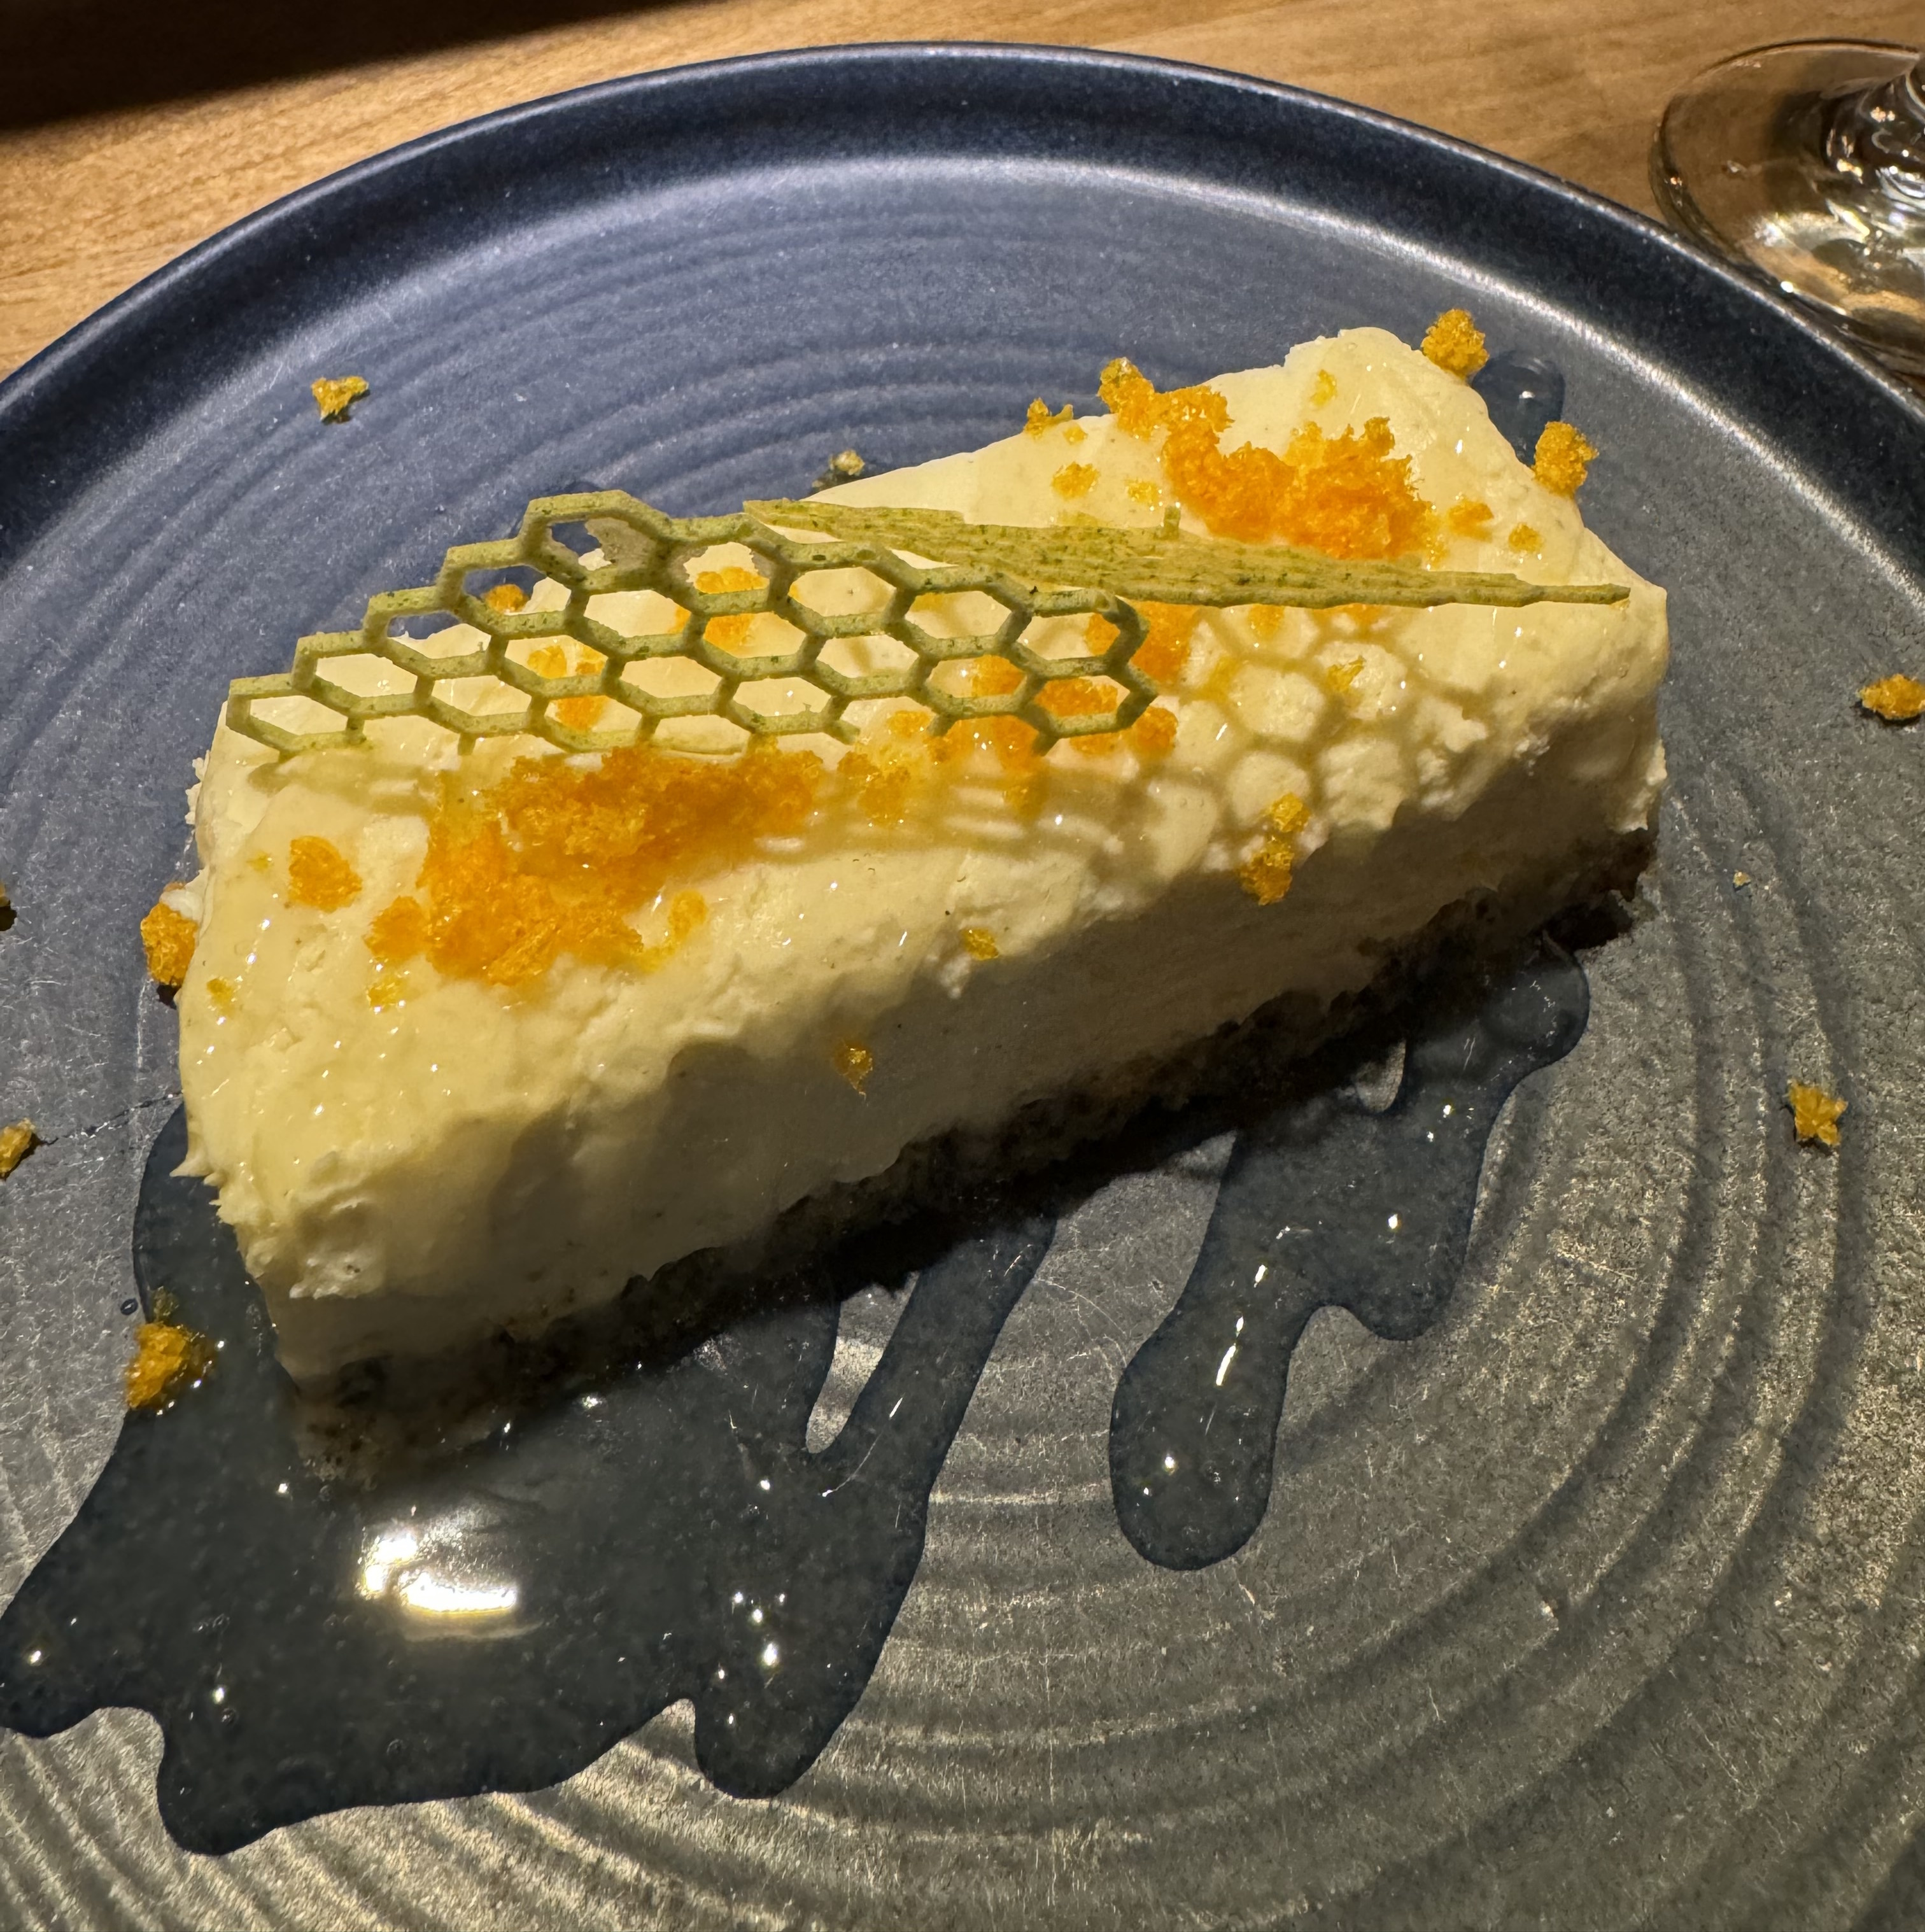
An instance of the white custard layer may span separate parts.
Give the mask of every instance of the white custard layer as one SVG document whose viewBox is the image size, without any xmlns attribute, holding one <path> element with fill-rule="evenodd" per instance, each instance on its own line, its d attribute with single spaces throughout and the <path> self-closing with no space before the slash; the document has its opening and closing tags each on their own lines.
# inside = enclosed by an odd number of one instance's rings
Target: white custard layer
<svg viewBox="0 0 1925 1932">
<path fill-rule="evenodd" d="M 656 970 L 587 966 L 565 956 L 536 984 L 509 990 L 409 965 L 403 1000 L 372 1005 L 369 922 L 415 884 L 452 738 L 410 724 L 366 752 L 274 756 L 220 728 L 197 797 L 199 943 L 178 1000 L 191 1172 L 206 1176 L 270 1304 L 286 1366 L 305 1378 L 370 1354 L 436 1351 L 503 1328 L 526 1332 L 694 1251 L 751 1237 L 796 1201 L 888 1168 L 905 1147 L 961 1126 L 993 1130 L 1020 1106 L 1170 1054 L 1287 992 L 1327 1000 L 1367 984 L 1387 952 L 1468 894 L 1555 893 L 1654 819 L 1664 770 L 1654 705 L 1667 655 L 1663 593 L 1638 579 L 1518 462 L 1473 392 L 1382 331 L 1360 330 L 1296 349 L 1282 366 L 1219 379 L 1234 420 L 1226 449 L 1249 440 L 1280 450 L 1306 421 L 1333 434 L 1387 416 L 1421 495 L 1442 511 L 1466 496 L 1490 506 L 1489 536 L 1451 538 L 1444 565 L 1632 586 L 1621 605 L 1288 614 L 1254 627 L 1243 612 L 1206 615 L 1179 691 L 1175 749 L 1161 759 L 1053 752 L 1038 813 L 1018 814 L 989 777 L 899 829 L 823 826 L 698 879 L 707 922 Z M 842 500 L 956 509 L 975 520 L 1045 524 L 1072 513 L 1144 524 L 1161 518 L 1156 451 L 1099 416 L 841 488 Z M 1288 794 L 1310 808 L 1288 896 L 1261 906 L 1237 881 L 1272 802 Z M 288 846 L 304 835 L 329 838 L 361 874 L 362 890 L 337 911 L 288 902 Z M 838 1071 L 836 1048 L 854 1040 L 874 1056 L 863 1093 Z M 464 769 L 484 774 L 543 747 L 484 745 Z M 1072 460 L 1097 476 L 1072 506 L 1051 481 Z M 964 929 L 992 934 L 997 957 L 974 957 Z M 1506 540 L 1522 524 L 1542 539 L 1521 552 Z M 1363 661 L 1346 689 L 1325 673 Z"/>
</svg>

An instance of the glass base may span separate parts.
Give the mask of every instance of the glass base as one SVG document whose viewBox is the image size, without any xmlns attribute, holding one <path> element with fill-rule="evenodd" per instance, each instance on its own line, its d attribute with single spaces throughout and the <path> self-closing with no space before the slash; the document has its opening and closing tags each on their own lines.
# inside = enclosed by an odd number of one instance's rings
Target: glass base
<svg viewBox="0 0 1925 1932">
<path fill-rule="evenodd" d="M 1906 80 L 1920 58 L 1918 49 L 1879 43 L 1814 41 L 1753 50 L 1708 70 L 1670 102 L 1658 130 L 1651 163 L 1654 191 L 1668 218 L 1688 234 L 1825 314 L 1857 342 L 1913 380 L 1925 379 L 1925 152 L 1915 83 Z"/>
</svg>

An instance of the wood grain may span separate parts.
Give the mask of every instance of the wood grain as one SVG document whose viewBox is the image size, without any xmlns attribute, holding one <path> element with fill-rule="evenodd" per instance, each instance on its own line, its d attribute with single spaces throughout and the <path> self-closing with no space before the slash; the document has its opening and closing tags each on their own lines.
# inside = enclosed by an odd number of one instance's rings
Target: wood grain
<svg viewBox="0 0 1925 1932">
<path fill-rule="evenodd" d="M 1919 0 L 1817 4 L 1803 0 L 1488 0 L 1476 8 L 1442 8 L 1432 0 L 1287 0 L 1254 8 L 1198 0 L 694 0 L 181 98 L 0 132 L 0 373 L 17 364 L 120 290 L 241 214 L 307 182 L 397 142 L 490 110 L 626 73 L 773 48 L 913 38 L 1075 44 L 1153 52 L 1302 85 L 1394 112 L 1546 167 L 1648 212 L 1645 158 L 1663 101 L 1692 74 L 1729 52 L 1778 38 L 1918 38 Z"/>
</svg>

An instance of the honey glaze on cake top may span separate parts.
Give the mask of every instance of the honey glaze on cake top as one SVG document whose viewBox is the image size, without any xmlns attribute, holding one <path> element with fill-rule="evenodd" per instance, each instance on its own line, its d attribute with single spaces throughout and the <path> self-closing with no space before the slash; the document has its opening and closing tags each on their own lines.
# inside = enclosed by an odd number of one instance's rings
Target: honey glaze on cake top
<svg viewBox="0 0 1925 1932">
<path fill-rule="evenodd" d="M 995 1127 L 1021 1102 L 1152 1060 L 1282 992 L 1326 1000 L 1366 983 L 1390 946 L 1470 893 L 1539 884 L 1550 854 L 1570 869 L 1650 824 L 1663 770 L 1653 704 L 1666 656 L 1663 601 L 1582 526 L 1567 448 L 1549 487 L 1517 460 L 1460 375 L 1373 329 L 1298 347 L 1282 364 L 1166 394 L 1123 363 L 1105 372 L 1105 414 L 1078 420 L 1045 408 L 986 449 L 838 487 L 821 502 L 952 511 L 974 522 L 1059 526 L 1081 521 L 1306 545 L 1332 555 L 1630 585 L 1616 605 L 1216 610 L 1151 605 L 1134 662 L 1159 694 L 1128 728 L 1039 746 L 1020 718 L 979 718 L 932 736 L 928 712 L 903 700 L 850 707 L 856 737 L 749 741 L 719 718 L 671 720 L 651 743 L 584 758 L 507 737 L 473 748 L 415 718 L 370 725 L 367 748 L 280 758 L 223 727 L 206 760 L 195 810 L 204 874 L 175 904 L 199 929 L 178 999 L 191 1170 L 214 1181 L 297 1371 L 428 1338 L 418 1314 L 376 1315 L 379 1298 L 465 1302 L 469 1322 L 598 1299 L 676 1255 L 751 1233 L 802 1194 L 885 1168 L 907 1143 L 958 1126 Z M 1027 640 L 1045 656 L 1100 652 L 1114 628 L 1094 615 L 1036 622 Z M 1119 693 L 1105 680 L 1060 679 L 1039 700 L 1064 719 L 1110 712 Z M 847 614 L 876 606 L 883 586 L 852 570 L 816 574 L 808 601 Z M 752 656 L 781 650 L 782 620 L 765 614 L 709 620 L 715 642 Z M 598 616 L 630 633 L 673 624 L 667 600 L 646 591 L 598 598 Z M 302 1348 L 301 1303 L 365 1301 L 364 1318 Z M 926 628 L 959 637 L 984 627 L 967 595 L 918 604 Z M 695 580 L 702 591 L 742 588 L 751 559 L 718 545 Z M 943 668 L 964 691 L 1006 690 L 1018 674 L 997 658 Z M 546 644 L 529 654 L 545 675 L 593 668 L 593 652 Z M 853 672 L 892 662 L 881 638 L 835 646 Z M 648 667 L 664 692 L 707 674 L 668 661 Z M 572 698 L 582 728 L 606 701 Z"/>
</svg>

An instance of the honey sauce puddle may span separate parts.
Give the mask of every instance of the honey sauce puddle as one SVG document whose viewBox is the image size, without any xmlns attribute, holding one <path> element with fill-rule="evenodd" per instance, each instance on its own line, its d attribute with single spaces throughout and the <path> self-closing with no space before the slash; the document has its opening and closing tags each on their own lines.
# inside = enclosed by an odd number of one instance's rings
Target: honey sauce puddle
<svg viewBox="0 0 1925 1932">
<path fill-rule="evenodd" d="M 579 1769 L 673 1702 L 692 1701 L 697 1762 L 721 1790 L 750 1798 L 781 1792 L 823 1751 L 867 1685 L 919 1562 L 933 1486 L 1003 1324 L 1048 1251 L 1054 1219 L 1042 1212 L 979 1229 L 919 1270 L 882 1358 L 834 1441 L 812 1453 L 805 1437 L 836 1341 L 835 1301 L 751 1313 L 667 1363 L 640 1366 L 513 1420 L 439 1464 L 367 1485 L 325 1479 L 301 1452 L 264 1308 L 202 1185 L 175 1177 L 185 1131 L 177 1113 L 150 1156 L 136 1215 L 135 1259 L 145 1294 L 166 1284 L 185 1321 L 219 1345 L 215 1370 L 163 1414 L 132 1413 L 93 1492 L 0 1620 L 0 1724 L 46 1737 L 108 1706 L 146 1709 L 161 1725 L 160 1813 L 183 1846 L 217 1852 L 334 1808 L 547 1786 Z M 1508 1093 L 1576 1044 L 1588 1012 L 1585 976 L 1568 956 L 1547 948 L 1470 1010 L 1411 1033 L 1394 1100 L 1373 1113 L 1348 1084 L 1297 1096 L 1238 1135 L 1198 1262 L 1175 1308 L 1126 1369 L 1114 1400 L 1110 1453 L 1119 1522 L 1151 1563 L 1186 1569 L 1221 1560 L 1255 1534 L 1265 1513 L 1291 1352 L 1315 1310 L 1337 1304 L 1384 1337 L 1415 1337 L 1444 1312 L 1463 1259 L 1486 1140 Z"/>
</svg>

